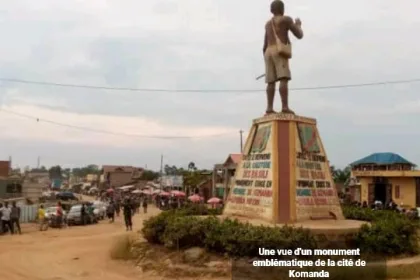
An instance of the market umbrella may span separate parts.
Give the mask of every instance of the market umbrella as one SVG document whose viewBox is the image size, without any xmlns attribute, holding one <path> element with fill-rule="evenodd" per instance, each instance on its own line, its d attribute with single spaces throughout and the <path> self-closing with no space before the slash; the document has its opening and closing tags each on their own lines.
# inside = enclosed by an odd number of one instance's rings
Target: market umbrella
<svg viewBox="0 0 420 280">
<path fill-rule="evenodd" d="M 203 198 L 196 194 L 189 196 L 188 199 L 193 202 L 201 202 L 199 201 L 203 200 Z"/>
<path fill-rule="evenodd" d="M 141 191 L 139 190 L 135 190 L 130 193 L 137 194 L 141 193 Z"/>
<path fill-rule="evenodd" d="M 214 197 L 210 198 L 207 202 L 207 203 L 212 204 L 217 204 L 221 202 L 222 200 L 220 198 L 216 197 Z"/>
<path fill-rule="evenodd" d="M 152 191 L 150 190 L 143 190 L 142 193 L 147 195 L 151 195 L 152 193 Z"/>
<path fill-rule="evenodd" d="M 175 190 L 170 192 L 172 193 L 171 194 L 176 197 L 185 197 L 186 195 L 184 192 Z"/>
<path fill-rule="evenodd" d="M 163 191 L 164 192 L 160 192 L 159 195 L 162 196 L 170 196 L 170 193 Z"/>
</svg>

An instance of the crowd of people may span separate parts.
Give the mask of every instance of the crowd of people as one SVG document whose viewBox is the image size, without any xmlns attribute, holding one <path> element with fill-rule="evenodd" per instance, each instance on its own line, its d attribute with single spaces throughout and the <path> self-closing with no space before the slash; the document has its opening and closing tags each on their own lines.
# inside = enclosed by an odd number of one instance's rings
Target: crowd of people
<svg viewBox="0 0 420 280">
<path fill-rule="evenodd" d="M 10 207 L 8 202 L 5 202 L 4 205 L 0 202 L 0 217 L 1 223 L 0 230 L 1 230 L 0 234 L 6 234 L 4 233 L 10 232 L 10 234 L 14 234 L 17 233 L 21 234 L 20 219 L 21 213 L 21 209 L 16 204 L 16 202 L 12 202 L 12 204 Z"/>
<path fill-rule="evenodd" d="M 369 205 L 366 200 L 361 203 L 359 202 L 353 202 L 354 206 L 356 206 L 362 208 L 370 208 L 374 210 L 389 210 L 397 212 L 406 215 L 411 218 L 414 219 L 418 219 L 419 217 L 419 212 L 416 208 L 408 209 L 405 208 L 401 205 L 396 204 L 393 200 L 392 200 L 385 204 L 381 201 L 375 201 Z"/>
<path fill-rule="evenodd" d="M 157 196 L 156 196 L 154 201 L 156 206 L 157 207 L 162 210 L 164 210 L 180 208 L 186 204 L 186 200 L 183 198 L 172 197 L 168 197 L 164 196 L 165 197 Z"/>
<path fill-rule="evenodd" d="M 133 215 L 141 213 L 140 208 L 143 208 L 143 213 L 147 213 L 148 201 L 146 197 L 127 196 L 122 199 L 115 199 L 111 196 L 104 199 L 107 206 L 106 213 L 110 223 L 115 222 L 115 217 L 119 217 L 122 211 L 127 232 L 128 231 L 132 231 L 133 225 L 132 219 Z M 18 233 L 21 234 L 20 220 L 21 208 L 17 206 L 14 201 L 10 206 L 8 202 L 5 202 L 4 205 L 0 203 L 0 234 L 14 234 Z M 52 225 L 57 228 L 67 227 L 67 221 L 64 212 L 62 202 L 57 202 L 55 213 L 51 213 L 48 216 L 44 205 L 40 204 L 37 211 L 36 220 L 40 231 L 46 231 Z M 81 225 L 86 225 L 89 214 L 92 218 L 94 214 L 94 209 L 91 203 L 81 203 Z"/>
<path fill-rule="evenodd" d="M 127 231 L 132 231 L 133 224 L 132 219 L 133 215 L 137 213 L 138 215 L 140 212 L 140 208 L 142 207 L 144 213 L 147 213 L 148 203 L 148 198 L 144 196 L 127 195 L 122 199 L 117 199 L 113 196 L 104 199 L 107 203 L 107 211 L 106 209 L 108 219 L 111 223 L 115 221 L 115 216 L 119 217 L 122 209 L 125 225 Z"/>
<path fill-rule="evenodd" d="M 163 209 L 176 208 L 182 206 L 182 200 L 171 198 L 156 198 L 153 200 L 148 196 L 141 194 L 127 194 L 121 192 L 117 193 L 107 194 L 99 196 L 99 200 L 105 203 L 106 207 L 106 216 L 111 224 L 114 222 L 116 217 L 120 217 L 122 211 L 125 225 L 127 231 L 132 231 L 133 227 L 133 216 L 142 212 L 147 214 L 148 205 L 149 201 L 155 202 L 157 207 Z M 13 234 L 21 233 L 20 220 L 21 212 L 21 208 L 16 205 L 16 202 L 9 203 L 5 201 L 4 205 L 0 203 L 0 234 L 4 234 L 8 233 Z M 67 226 L 66 216 L 61 202 L 57 202 L 55 209 L 55 213 L 47 213 L 47 210 L 43 204 L 40 204 L 36 214 L 36 218 L 39 230 L 44 231 L 48 229 L 52 223 L 58 228 L 62 228 Z M 91 203 L 81 203 L 81 215 L 82 225 L 87 225 L 85 217 L 93 214 L 94 209 Z"/>
<path fill-rule="evenodd" d="M 56 210 L 54 214 L 50 217 L 47 217 L 45 209 L 43 204 L 40 204 L 40 205 L 37 212 L 37 220 L 39 225 L 39 229 L 40 231 L 44 231 L 48 229 L 50 225 L 50 222 L 58 228 L 62 229 L 60 228 L 67 226 L 67 222 L 65 218 L 63 207 L 61 203 L 62 202 L 57 202 Z"/>
</svg>

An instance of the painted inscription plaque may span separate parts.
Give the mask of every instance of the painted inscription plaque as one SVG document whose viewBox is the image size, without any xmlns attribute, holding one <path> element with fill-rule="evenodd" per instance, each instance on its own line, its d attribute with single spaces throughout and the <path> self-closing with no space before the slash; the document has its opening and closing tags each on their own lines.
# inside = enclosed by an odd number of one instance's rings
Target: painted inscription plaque
<svg viewBox="0 0 420 280">
<path fill-rule="evenodd" d="M 320 152 L 320 149 L 318 139 L 317 131 L 315 125 L 312 125 L 303 123 L 299 123 L 298 126 L 298 132 L 299 138 L 301 145 L 301 149 L 303 152 L 318 153 Z"/>
<path fill-rule="evenodd" d="M 305 220 L 311 217 L 322 216 L 328 216 L 329 211 L 336 213 L 341 212 L 339 202 L 330 172 L 329 164 L 324 151 L 315 125 L 305 124 L 299 123 L 297 127 L 296 148 L 296 200 L 297 220 Z"/>
<path fill-rule="evenodd" d="M 271 153 L 272 147 L 272 128 L 271 124 L 262 124 L 254 127 L 254 132 L 250 134 L 245 146 L 243 158 L 241 164 L 237 167 L 233 184 L 224 213 L 228 215 L 232 215 L 253 218 L 260 218 L 268 220 L 272 220 L 272 157 Z"/>
</svg>

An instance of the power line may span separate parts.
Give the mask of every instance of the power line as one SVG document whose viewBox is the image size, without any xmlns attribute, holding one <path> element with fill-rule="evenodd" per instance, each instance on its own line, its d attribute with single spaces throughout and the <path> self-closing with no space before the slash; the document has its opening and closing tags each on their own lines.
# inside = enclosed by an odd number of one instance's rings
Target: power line
<svg viewBox="0 0 420 280">
<path fill-rule="evenodd" d="M 20 79 L 0 78 L 0 81 L 7 82 L 25 84 L 59 87 L 80 88 L 98 90 L 130 91 L 157 92 L 183 92 L 200 93 L 223 92 L 241 93 L 250 92 L 262 92 L 266 89 L 215 89 L 211 90 L 199 89 L 175 89 L 143 88 L 117 87 L 97 86 L 77 84 L 72 84 L 49 82 L 32 81 Z M 415 79 L 403 80 L 385 81 L 366 83 L 347 84 L 337 85 L 318 86 L 308 87 L 301 87 L 291 88 L 290 91 L 318 90 L 322 89 L 326 90 L 331 89 L 346 88 L 363 87 L 383 85 L 398 84 L 404 84 L 411 83 L 420 82 L 420 77 Z"/>
<path fill-rule="evenodd" d="M 69 124 L 62 123 L 50 120 L 45 119 L 41 119 L 36 117 L 0 108 L 0 111 L 17 116 L 34 120 L 38 122 L 42 122 L 47 123 L 58 126 L 81 130 L 97 133 L 112 135 L 116 136 L 135 137 L 139 138 L 160 139 L 195 139 L 206 138 L 217 137 L 221 136 L 230 135 L 238 132 L 223 133 L 210 135 L 194 136 L 182 136 L 154 135 L 134 134 L 118 133 L 110 131 L 104 130 L 100 130 L 87 127 L 77 126 Z"/>
</svg>

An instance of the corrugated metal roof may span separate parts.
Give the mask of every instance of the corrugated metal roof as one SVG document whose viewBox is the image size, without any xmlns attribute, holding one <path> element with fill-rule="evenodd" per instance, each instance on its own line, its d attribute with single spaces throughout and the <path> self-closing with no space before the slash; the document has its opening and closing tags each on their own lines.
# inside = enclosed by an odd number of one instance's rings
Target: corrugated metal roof
<svg viewBox="0 0 420 280">
<path fill-rule="evenodd" d="M 415 166 L 415 165 L 399 155 L 394 153 L 390 153 L 389 152 L 385 153 L 374 153 L 366 157 L 356 161 L 350 164 L 351 166 L 363 164 L 373 164 L 381 165 L 402 164 L 409 164 Z"/>
<path fill-rule="evenodd" d="M 239 164 L 242 158 L 242 154 L 229 154 L 228 158 L 225 160 L 224 165 L 226 165 L 230 163 L 230 161 L 234 164 Z"/>
</svg>

